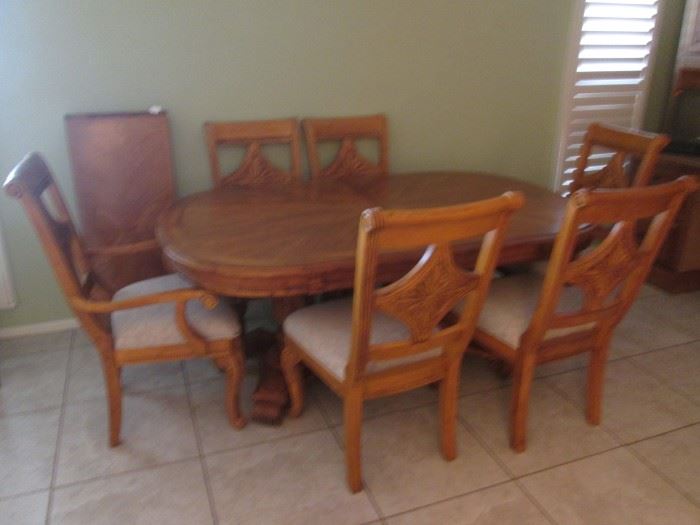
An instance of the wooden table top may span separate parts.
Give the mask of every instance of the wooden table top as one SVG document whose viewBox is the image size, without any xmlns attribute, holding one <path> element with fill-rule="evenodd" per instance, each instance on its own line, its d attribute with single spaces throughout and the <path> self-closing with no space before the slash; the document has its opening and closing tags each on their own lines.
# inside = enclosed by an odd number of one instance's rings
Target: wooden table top
<svg viewBox="0 0 700 525">
<path fill-rule="evenodd" d="M 352 287 L 357 228 L 361 212 L 368 207 L 401 208 L 418 208 L 459 204 L 496 196 L 508 190 L 521 190 L 526 196 L 526 205 L 514 216 L 500 260 L 501 264 L 536 260 L 547 256 L 562 220 L 566 202 L 563 198 L 543 188 L 507 177 L 471 172 L 424 172 L 373 178 L 361 177 L 339 181 L 310 181 L 288 185 L 222 188 L 192 195 L 180 200 L 163 213 L 158 224 L 157 235 L 166 257 L 175 268 L 203 287 L 223 295 L 254 297 L 303 295 Z M 384 266 L 388 275 L 405 271 L 417 260 L 417 254 L 387 254 Z M 466 259 L 475 254 L 474 245 L 463 245 L 457 255 Z"/>
</svg>

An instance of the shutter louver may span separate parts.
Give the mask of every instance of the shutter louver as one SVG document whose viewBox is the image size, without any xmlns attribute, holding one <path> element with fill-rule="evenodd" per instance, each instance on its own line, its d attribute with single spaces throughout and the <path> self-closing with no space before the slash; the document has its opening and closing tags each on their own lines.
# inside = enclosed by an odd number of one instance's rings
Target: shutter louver
<svg viewBox="0 0 700 525">
<path fill-rule="evenodd" d="M 597 122 L 625 127 L 639 127 L 645 96 L 647 72 L 654 41 L 657 14 L 660 0 L 583 0 L 583 15 L 578 36 L 578 49 L 575 57 L 576 65 L 570 82 L 566 121 L 562 128 L 559 157 L 557 186 L 564 189 L 569 185 L 586 129 L 592 122 Z M 596 171 L 606 164 L 613 155 L 605 153 L 594 155 L 588 169 Z"/>
</svg>

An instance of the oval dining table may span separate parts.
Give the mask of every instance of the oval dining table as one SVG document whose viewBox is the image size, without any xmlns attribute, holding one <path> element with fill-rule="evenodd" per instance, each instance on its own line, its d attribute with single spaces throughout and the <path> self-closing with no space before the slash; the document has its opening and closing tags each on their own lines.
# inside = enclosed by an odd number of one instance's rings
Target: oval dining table
<svg viewBox="0 0 700 525">
<path fill-rule="evenodd" d="M 358 176 L 335 180 L 313 180 L 279 185 L 226 186 L 188 196 L 175 203 L 160 216 L 157 236 L 169 265 L 201 287 L 220 295 L 241 298 L 287 298 L 274 301 L 278 323 L 300 303 L 300 297 L 352 288 L 358 223 L 361 212 L 370 207 L 397 208 L 421 208 L 462 204 L 496 196 L 508 190 L 522 191 L 527 199 L 524 207 L 514 216 L 499 258 L 500 265 L 530 262 L 547 258 L 563 218 L 567 200 L 547 189 L 516 179 L 484 173 L 455 172 L 424 172 L 375 177 Z M 259 384 L 254 396 L 252 418 L 264 422 L 280 422 L 287 402 L 287 392 L 278 367 L 278 349 L 270 349 L 264 360 Z M 418 261 L 420 253 L 386 253 L 379 259 L 378 280 L 390 281 L 404 274 Z M 474 261 L 479 244 L 468 242 L 454 247 L 455 257 L 466 264 Z"/>
</svg>

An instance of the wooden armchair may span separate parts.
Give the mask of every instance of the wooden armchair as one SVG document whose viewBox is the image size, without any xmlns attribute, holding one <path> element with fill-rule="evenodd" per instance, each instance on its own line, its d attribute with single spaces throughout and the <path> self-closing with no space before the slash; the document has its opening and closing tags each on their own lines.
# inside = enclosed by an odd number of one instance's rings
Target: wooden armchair
<svg viewBox="0 0 700 525">
<path fill-rule="evenodd" d="M 304 119 L 302 123 L 305 133 L 306 144 L 311 175 L 314 178 L 320 177 L 327 178 L 339 178 L 356 175 L 383 175 L 389 172 L 387 121 L 385 115 L 374 115 L 358 117 Z M 373 139 L 379 142 L 379 155 L 378 164 L 374 164 L 365 158 L 358 152 L 355 143 L 356 139 Z M 333 161 L 325 167 L 321 168 L 318 148 L 319 142 L 340 141 L 340 147 Z"/>
<path fill-rule="evenodd" d="M 600 423 L 604 372 L 612 332 L 627 312 L 643 283 L 685 197 L 699 186 L 691 177 L 683 177 L 671 183 L 651 187 L 620 190 L 578 191 L 571 198 L 544 277 L 535 273 L 517 275 L 496 280 L 493 284 L 474 336 L 474 343 L 514 367 L 514 382 L 511 409 L 511 447 L 517 451 L 524 451 L 526 444 L 526 424 L 529 398 L 535 365 L 581 353 L 590 353 L 587 393 L 587 421 L 595 426 Z M 600 244 L 581 252 L 575 251 L 580 228 L 614 224 Z M 644 236 L 639 244 L 637 233 L 642 225 L 646 225 Z"/>
<path fill-rule="evenodd" d="M 572 193 L 580 189 L 640 187 L 647 185 L 651 179 L 660 153 L 670 140 L 668 136 L 639 131 L 635 131 L 594 123 L 588 127 L 573 174 L 573 179 L 570 189 Z M 631 177 L 628 173 L 630 165 L 628 156 L 635 157 L 638 162 L 635 173 Z"/>
<path fill-rule="evenodd" d="M 300 153 L 298 123 L 296 119 L 237 122 L 205 122 L 204 128 L 213 182 L 215 187 L 227 184 L 237 184 L 246 185 L 251 184 L 288 182 L 300 179 Z M 228 175 L 222 172 L 218 150 L 221 145 L 242 147 L 246 149 L 245 155 L 239 167 Z M 290 148 L 291 166 L 288 172 L 274 165 L 265 157 L 261 147 L 268 144 L 288 144 Z"/>
<path fill-rule="evenodd" d="M 363 401 L 440 382 L 441 447 L 444 458 L 450 460 L 456 457 L 455 429 L 457 392 L 462 355 L 472 336 L 511 216 L 525 201 L 520 193 L 507 193 L 500 197 L 466 205 L 419 210 L 385 211 L 377 208 L 364 211 L 360 219 L 357 248 L 354 299 L 344 299 L 318 304 L 298 310 L 287 317 L 284 323 L 285 345 L 281 359 L 291 398 L 290 416 L 295 417 L 302 411 L 303 395 L 299 363 L 303 362 L 344 400 L 345 451 L 348 485 L 353 492 L 361 491 L 360 440 Z M 424 253 L 413 269 L 393 283 L 376 288 L 376 272 L 382 253 L 424 249 Z M 481 243 L 481 249 L 473 271 L 466 271 L 455 264 L 451 244 L 467 240 Z M 459 301 L 465 304 L 461 314 L 451 323 L 439 324 Z"/>
<path fill-rule="evenodd" d="M 227 375 L 226 402 L 230 423 L 240 429 L 245 423 L 238 406 L 238 392 L 244 369 L 244 359 L 239 336 L 240 326 L 235 314 L 223 303 L 206 291 L 196 289 L 187 281 L 175 273 L 130 284 L 115 293 L 111 301 L 95 300 L 93 293 L 98 283 L 91 265 L 92 254 L 84 249 L 59 190 L 48 167 L 37 153 L 25 157 L 6 179 L 4 188 L 8 195 L 20 200 L 41 241 L 43 248 L 69 304 L 83 327 L 95 344 L 101 357 L 109 407 L 109 442 L 111 446 L 119 445 L 121 420 L 121 367 L 130 364 L 207 357 L 214 359 Z"/>
</svg>

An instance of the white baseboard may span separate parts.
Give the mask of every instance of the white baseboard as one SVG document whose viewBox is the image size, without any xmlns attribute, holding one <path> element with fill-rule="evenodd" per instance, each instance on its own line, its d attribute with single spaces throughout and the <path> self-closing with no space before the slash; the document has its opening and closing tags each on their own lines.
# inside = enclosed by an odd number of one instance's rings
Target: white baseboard
<svg viewBox="0 0 700 525">
<path fill-rule="evenodd" d="M 12 327 L 0 328 L 0 339 L 5 339 L 30 335 L 36 335 L 63 331 L 77 328 L 79 325 L 78 320 L 74 318 L 68 318 L 59 320 L 23 325 Z"/>
</svg>

